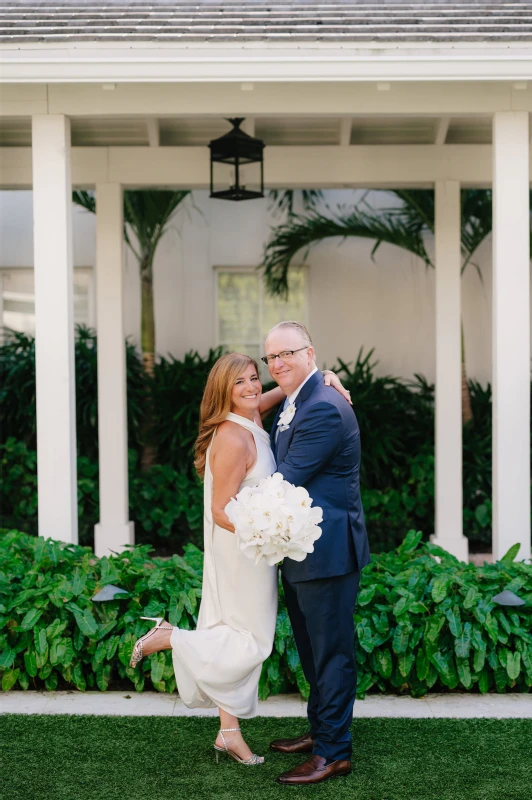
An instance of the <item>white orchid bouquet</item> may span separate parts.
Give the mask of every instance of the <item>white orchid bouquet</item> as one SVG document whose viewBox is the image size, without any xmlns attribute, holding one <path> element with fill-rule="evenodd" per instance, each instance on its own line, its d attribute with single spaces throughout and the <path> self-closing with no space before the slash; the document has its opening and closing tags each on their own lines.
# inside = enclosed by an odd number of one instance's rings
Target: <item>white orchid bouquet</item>
<svg viewBox="0 0 532 800">
<path fill-rule="evenodd" d="M 271 567 L 286 558 L 302 562 L 314 549 L 314 543 L 322 534 L 319 524 L 323 519 L 322 508 L 312 506 L 312 501 L 307 490 L 285 481 L 280 473 L 274 473 L 254 487 L 244 487 L 228 504 L 225 509 L 226 514 L 235 527 L 240 549 L 257 563 L 264 558 Z"/>
</svg>

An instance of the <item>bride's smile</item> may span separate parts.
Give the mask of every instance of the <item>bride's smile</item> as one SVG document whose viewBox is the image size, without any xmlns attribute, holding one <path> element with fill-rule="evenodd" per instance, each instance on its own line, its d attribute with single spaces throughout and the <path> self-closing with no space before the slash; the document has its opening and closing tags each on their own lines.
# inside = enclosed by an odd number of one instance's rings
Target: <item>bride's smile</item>
<svg viewBox="0 0 532 800">
<path fill-rule="evenodd" d="M 258 410 L 262 394 L 262 386 L 254 364 L 249 364 L 246 368 L 236 380 L 231 392 L 231 412 L 241 415 L 253 420 Z"/>
</svg>

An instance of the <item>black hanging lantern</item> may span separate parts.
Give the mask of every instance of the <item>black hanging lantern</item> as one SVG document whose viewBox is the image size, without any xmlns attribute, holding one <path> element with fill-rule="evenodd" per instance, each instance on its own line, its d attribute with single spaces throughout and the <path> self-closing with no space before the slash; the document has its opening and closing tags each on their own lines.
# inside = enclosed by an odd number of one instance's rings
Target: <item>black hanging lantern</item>
<svg viewBox="0 0 532 800">
<path fill-rule="evenodd" d="M 227 119 L 233 126 L 232 130 L 209 143 L 210 153 L 210 197 L 237 201 L 264 197 L 263 158 L 264 142 L 249 135 L 239 128 L 244 118 Z M 225 164 L 234 167 L 234 182 L 229 189 L 214 191 L 214 164 Z M 240 184 L 242 167 L 255 163 L 260 166 L 260 190 L 251 190 Z"/>
</svg>

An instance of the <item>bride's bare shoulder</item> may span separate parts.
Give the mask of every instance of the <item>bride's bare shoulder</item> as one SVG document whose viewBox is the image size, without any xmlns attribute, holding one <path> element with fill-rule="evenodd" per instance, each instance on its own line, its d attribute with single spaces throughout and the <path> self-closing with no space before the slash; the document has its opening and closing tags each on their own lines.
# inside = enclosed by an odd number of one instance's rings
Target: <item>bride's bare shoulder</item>
<svg viewBox="0 0 532 800">
<path fill-rule="evenodd" d="M 213 444 L 213 448 L 218 450 L 222 447 L 230 447 L 240 451 L 247 449 L 248 444 L 249 432 L 241 426 L 229 420 L 225 420 L 218 426 L 215 439 Z"/>
</svg>

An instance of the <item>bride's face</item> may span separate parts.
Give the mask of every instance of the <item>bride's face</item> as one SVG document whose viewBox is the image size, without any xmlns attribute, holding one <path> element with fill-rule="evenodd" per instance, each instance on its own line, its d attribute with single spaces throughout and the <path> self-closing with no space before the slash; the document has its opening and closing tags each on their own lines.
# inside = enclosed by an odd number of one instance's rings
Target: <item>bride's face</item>
<svg viewBox="0 0 532 800">
<path fill-rule="evenodd" d="M 253 364 L 250 364 L 237 379 L 232 389 L 231 402 L 231 410 L 235 413 L 239 413 L 248 416 L 258 409 L 261 396 L 262 388 L 257 372 Z"/>
</svg>

